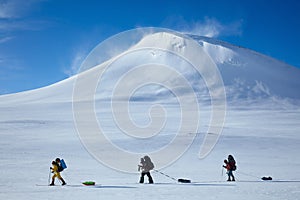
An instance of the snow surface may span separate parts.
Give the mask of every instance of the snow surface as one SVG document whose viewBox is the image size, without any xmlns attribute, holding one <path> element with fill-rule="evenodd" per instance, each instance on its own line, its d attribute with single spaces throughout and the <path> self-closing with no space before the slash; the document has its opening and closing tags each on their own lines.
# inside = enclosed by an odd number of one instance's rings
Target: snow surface
<svg viewBox="0 0 300 200">
<path fill-rule="evenodd" d="M 195 137 L 193 144 L 177 161 L 164 168 L 158 170 L 175 178 L 185 178 L 193 180 L 191 184 L 181 184 L 156 172 L 152 173 L 156 185 L 138 184 L 139 173 L 124 173 L 102 165 L 89 154 L 79 139 L 73 117 L 72 102 L 73 86 L 77 77 L 75 76 L 44 88 L 20 93 L 0 96 L 0 170 L 0 199 L 124 199 L 200 199 L 300 199 L 300 161 L 299 157 L 300 135 L 300 111 L 299 102 L 300 70 L 250 50 L 200 36 L 191 36 L 200 44 L 216 63 L 221 73 L 225 85 L 228 104 L 225 122 L 221 137 L 212 152 L 205 159 L 198 159 L 199 150 L 206 133 L 211 115 L 211 109 L 203 80 L 191 70 L 186 69 L 186 63 L 180 63 L 178 70 L 191 81 L 200 101 L 205 101 L 201 104 L 201 125 L 196 133 L 187 132 L 185 137 Z M 164 52 L 142 51 L 123 59 L 122 64 L 116 63 L 97 89 L 98 99 L 96 105 L 97 116 L 102 118 L 113 142 L 126 150 L 132 151 L 137 149 L 142 153 L 162 148 L 174 137 L 173 129 L 177 127 L 178 121 L 177 117 L 170 117 L 163 133 L 157 136 L 154 142 L 145 141 L 141 145 L 119 133 L 108 112 L 110 107 L 99 107 L 105 100 L 113 86 L 122 72 L 130 71 L 131 61 L 135 66 L 142 60 L 149 62 L 155 60 L 163 60 L 168 66 L 178 62 Z M 138 91 L 132 101 L 132 116 L 136 124 L 147 125 L 149 119 L 145 115 L 153 102 L 160 102 L 170 116 L 178 116 L 172 94 L 160 87 L 151 86 Z M 63 187 L 47 187 L 49 168 L 52 160 L 58 157 L 64 158 L 69 168 L 62 173 L 68 185 Z M 226 174 L 221 167 L 228 154 L 233 154 L 237 160 L 236 182 L 226 182 Z M 158 74 L 178 87 L 178 79 Z M 83 186 L 81 182 L 92 180 L 98 184 L 94 187 Z M 261 176 L 273 176 L 274 182 L 260 181 Z M 156 42 L 168 42 L 158 35 L 153 35 Z M 96 68 L 101 68 L 102 64 L 84 73 L 91 75 Z M 181 95 L 186 97 L 187 102 L 189 96 L 183 87 Z M 113 159 L 117 155 L 110 155 L 107 148 L 102 150 Z M 131 163 L 135 168 L 139 161 L 137 156 L 136 163 Z M 160 120 L 164 120 L 164 116 L 155 116 Z M 140 74 L 141 78 L 148 74 Z M 142 41 L 136 45 L 143 45 Z"/>
</svg>

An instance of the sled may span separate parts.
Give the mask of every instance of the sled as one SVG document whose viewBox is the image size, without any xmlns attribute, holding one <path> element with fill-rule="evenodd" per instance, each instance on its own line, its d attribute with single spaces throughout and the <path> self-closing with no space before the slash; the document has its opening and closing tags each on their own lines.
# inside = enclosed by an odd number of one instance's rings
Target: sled
<svg viewBox="0 0 300 200">
<path fill-rule="evenodd" d="M 95 182 L 93 181 L 86 181 L 82 183 L 83 185 L 90 186 L 94 186 L 95 184 Z"/>
<path fill-rule="evenodd" d="M 187 179 L 180 178 L 179 180 L 178 178 L 178 182 L 183 183 L 191 183 L 191 180 Z"/>
</svg>

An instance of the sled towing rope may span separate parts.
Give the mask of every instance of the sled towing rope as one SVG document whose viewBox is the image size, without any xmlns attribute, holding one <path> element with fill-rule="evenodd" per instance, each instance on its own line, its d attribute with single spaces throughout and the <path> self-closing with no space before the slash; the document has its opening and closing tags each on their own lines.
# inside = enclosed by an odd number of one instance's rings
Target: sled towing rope
<svg viewBox="0 0 300 200">
<path fill-rule="evenodd" d="M 160 174 L 165 176 L 175 181 L 177 181 L 181 183 L 191 183 L 191 180 L 187 179 L 179 178 L 181 179 L 175 179 L 175 178 L 168 175 L 164 173 L 157 170 L 153 170 L 156 172 L 160 173 Z"/>
</svg>

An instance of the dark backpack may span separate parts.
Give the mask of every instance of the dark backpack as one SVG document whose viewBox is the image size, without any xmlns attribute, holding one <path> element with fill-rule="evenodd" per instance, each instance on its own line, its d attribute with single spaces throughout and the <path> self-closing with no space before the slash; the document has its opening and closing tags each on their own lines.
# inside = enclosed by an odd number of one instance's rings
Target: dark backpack
<svg viewBox="0 0 300 200">
<path fill-rule="evenodd" d="M 149 162 L 149 170 L 153 170 L 154 169 L 154 165 L 153 162 Z"/>
<path fill-rule="evenodd" d="M 62 172 L 64 169 L 61 165 L 58 164 L 58 172 Z"/>
<path fill-rule="evenodd" d="M 228 156 L 228 160 L 230 167 L 230 169 L 233 171 L 235 171 L 237 167 L 236 168 L 236 164 L 235 160 L 232 155 L 230 155 Z"/>
<path fill-rule="evenodd" d="M 233 172 L 234 171 L 237 169 L 236 164 L 237 163 L 233 160 L 232 160 L 229 162 L 230 168 Z"/>
<path fill-rule="evenodd" d="M 232 171 L 235 171 L 237 168 L 235 164 L 232 166 Z"/>
</svg>

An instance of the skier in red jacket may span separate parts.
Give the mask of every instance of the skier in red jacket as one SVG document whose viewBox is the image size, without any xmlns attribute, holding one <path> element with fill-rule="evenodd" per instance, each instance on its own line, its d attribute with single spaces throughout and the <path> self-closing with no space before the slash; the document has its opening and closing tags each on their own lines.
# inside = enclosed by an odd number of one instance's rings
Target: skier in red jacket
<svg viewBox="0 0 300 200">
<path fill-rule="evenodd" d="M 222 166 L 227 169 L 228 180 L 226 181 L 235 181 L 235 176 L 234 178 L 233 171 L 237 170 L 236 169 L 236 163 L 232 155 L 229 155 L 228 158 L 228 160 L 224 160 L 225 165 Z"/>
</svg>

